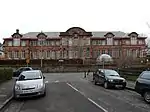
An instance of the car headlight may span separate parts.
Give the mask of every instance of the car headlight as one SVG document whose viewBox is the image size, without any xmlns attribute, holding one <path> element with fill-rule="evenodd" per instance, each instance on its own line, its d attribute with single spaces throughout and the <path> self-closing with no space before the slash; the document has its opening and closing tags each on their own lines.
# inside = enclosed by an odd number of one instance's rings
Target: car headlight
<svg viewBox="0 0 150 112">
<path fill-rule="evenodd" d="M 43 87 L 43 83 L 42 83 L 38 85 L 37 84 L 37 88 L 42 88 Z"/>
<path fill-rule="evenodd" d="M 124 82 L 126 82 L 125 78 L 123 81 Z"/>
<path fill-rule="evenodd" d="M 20 90 L 20 86 L 19 85 L 15 85 L 15 90 Z"/>
<path fill-rule="evenodd" d="M 113 79 L 108 79 L 109 82 L 113 82 Z"/>
</svg>

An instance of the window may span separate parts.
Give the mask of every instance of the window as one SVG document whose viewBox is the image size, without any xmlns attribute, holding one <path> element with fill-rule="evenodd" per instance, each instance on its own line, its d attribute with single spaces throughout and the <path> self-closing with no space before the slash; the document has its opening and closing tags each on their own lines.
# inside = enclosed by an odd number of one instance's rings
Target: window
<svg viewBox="0 0 150 112">
<path fill-rule="evenodd" d="M 47 51 L 46 57 L 49 58 L 50 58 L 51 52 L 52 51 Z"/>
<path fill-rule="evenodd" d="M 102 50 L 102 54 L 105 54 L 105 50 Z"/>
<path fill-rule="evenodd" d="M 25 51 L 21 51 L 21 59 L 24 59 L 25 57 Z"/>
<path fill-rule="evenodd" d="M 60 41 L 56 41 L 56 45 L 59 46 L 60 45 Z"/>
<path fill-rule="evenodd" d="M 148 71 L 146 71 L 142 73 L 140 77 L 144 79 L 150 79 L 150 72 Z"/>
<path fill-rule="evenodd" d="M 139 40 L 138 43 L 140 45 L 144 44 L 144 41 L 143 40 Z"/>
<path fill-rule="evenodd" d="M 69 58 L 72 59 L 73 57 L 73 51 L 69 51 Z"/>
<path fill-rule="evenodd" d="M 97 58 L 97 51 L 95 49 L 93 52 L 93 58 Z"/>
<path fill-rule="evenodd" d="M 13 57 L 14 59 L 18 59 L 19 57 L 19 52 L 18 51 L 14 51 L 13 53 Z"/>
<path fill-rule="evenodd" d="M 26 41 L 21 41 L 21 46 L 26 46 Z"/>
<path fill-rule="evenodd" d="M 48 40 L 44 43 L 46 43 L 46 46 L 50 46 L 51 45 L 51 41 Z"/>
<path fill-rule="evenodd" d="M 90 55 L 90 48 L 87 48 L 86 53 L 86 57 L 89 57 Z"/>
<path fill-rule="evenodd" d="M 94 39 L 92 42 L 92 45 L 96 45 L 96 41 Z"/>
<path fill-rule="evenodd" d="M 27 73 L 23 73 L 20 75 L 18 80 L 21 80 L 19 81 L 23 80 L 27 80 L 40 79 L 42 78 L 41 74 L 38 72 L 25 72 Z"/>
<path fill-rule="evenodd" d="M 12 57 L 12 51 L 9 51 L 8 54 L 8 58 L 11 59 Z"/>
<path fill-rule="evenodd" d="M 102 45 L 105 45 L 106 43 L 106 41 L 104 39 L 102 42 Z"/>
<path fill-rule="evenodd" d="M 144 53 L 143 55 L 144 51 L 145 50 L 140 50 L 140 57 L 143 57 Z"/>
<path fill-rule="evenodd" d="M 55 41 L 51 41 L 51 45 L 54 46 L 55 46 Z"/>
<path fill-rule="evenodd" d="M 33 59 L 37 59 L 38 57 L 39 52 L 38 54 L 37 51 L 33 51 L 32 53 Z"/>
<path fill-rule="evenodd" d="M 113 45 L 113 38 L 107 38 L 107 45 Z"/>
<path fill-rule="evenodd" d="M 126 45 L 130 45 L 130 41 L 128 40 L 126 40 L 125 43 Z"/>
<path fill-rule="evenodd" d="M 31 41 L 30 44 L 32 46 L 37 46 L 37 41 Z"/>
<path fill-rule="evenodd" d="M 108 49 L 108 55 L 112 56 L 112 50 Z"/>
<path fill-rule="evenodd" d="M 20 39 L 13 39 L 13 46 L 20 46 Z"/>
<path fill-rule="evenodd" d="M 137 38 L 135 37 L 131 37 L 131 43 L 132 45 L 136 45 L 137 43 Z"/>
<path fill-rule="evenodd" d="M 51 55 L 53 60 L 54 58 L 55 60 L 55 51 L 50 52 L 53 53 Z"/>
<path fill-rule="evenodd" d="M 129 56 L 133 55 L 130 53 L 132 53 L 130 49 L 127 49 L 126 51 L 126 55 Z"/>
<path fill-rule="evenodd" d="M 12 41 L 8 41 L 8 46 L 12 46 Z"/>
<path fill-rule="evenodd" d="M 114 49 L 112 52 L 112 57 L 118 58 L 119 56 L 119 49 Z"/>
<path fill-rule="evenodd" d="M 98 50 L 97 53 L 97 57 L 100 56 L 100 50 Z"/>
<path fill-rule="evenodd" d="M 60 59 L 60 51 L 56 51 L 56 59 Z"/>
<path fill-rule="evenodd" d="M 108 76 L 119 76 L 119 75 L 116 71 L 112 70 L 105 70 L 105 75 Z"/>
<path fill-rule="evenodd" d="M 118 45 L 118 40 L 115 40 L 114 43 L 114 45 Z"/>
</svg>

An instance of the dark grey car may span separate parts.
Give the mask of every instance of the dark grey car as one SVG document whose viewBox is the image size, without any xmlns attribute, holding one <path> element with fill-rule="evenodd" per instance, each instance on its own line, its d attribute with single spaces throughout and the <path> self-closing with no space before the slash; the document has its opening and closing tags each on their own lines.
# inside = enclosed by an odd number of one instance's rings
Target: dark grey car
<svg viewBox="0 0 150 112">
<path fill-rule="evenodd" d="M 140 95 L 145 98 L 143 99 L 148 103 L 150 103 L 150 71 L 143 71 L 139 76 L 136 81 L 135 89 L 137 93 L 142 94 Z"/>
<path fill-rule="evenodd" d="M 123 90 L 126 86 L 126 80 L 124 78 L 120 77 L 120 76 L 115 70 L 107 69 L 98 69 L 97 71 L 93 73 L 93 78 L 94 84 L 98 84 L 97 83 L 104 85 L 104 88 L 115 87 L 121 87 Z"/>
</svg>

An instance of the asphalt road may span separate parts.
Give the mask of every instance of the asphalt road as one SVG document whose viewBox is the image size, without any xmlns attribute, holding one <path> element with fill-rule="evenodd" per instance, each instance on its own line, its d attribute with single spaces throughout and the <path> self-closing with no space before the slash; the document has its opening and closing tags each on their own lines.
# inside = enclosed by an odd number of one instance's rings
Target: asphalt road
<svg viewBox="0 0 150 112">
<path fill-rule="evenodd" d="M 37 98 L 30 98 L 17 101 L 13 100 L 5 109 L 4 112 L 146 112 L 150 111 L 150 105 L 145 103 L 140 95 L 135 92 L 129 90 L 109 89 L 105 89 L 102 87 L 93 85 L 92 82 L 88 81 L 88 80 L 83 78 L 83 73 L 48 73 L 43 75 L 47 76 L 46 77 L 47 87 L 47 94 L 45 97 Z"/>
</svg>

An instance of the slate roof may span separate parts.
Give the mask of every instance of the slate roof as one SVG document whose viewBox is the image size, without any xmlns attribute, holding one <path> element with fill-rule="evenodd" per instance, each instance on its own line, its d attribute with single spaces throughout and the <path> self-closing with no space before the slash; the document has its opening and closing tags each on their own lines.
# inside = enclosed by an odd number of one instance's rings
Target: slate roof
<svg viewBox="0 0 150 112">
<path fill-rule="evenodd" d="M 98 32 L 92 32 L 93 37 L 104 37 L 105 34 L 111 31 L 101 31 L 103 32 L 99 31 L 100 32 L 96 31 Z M 44 33 L 49 37 L 59 37 L 60 33 L 61 32 L 42 32 Z M 119 31 L 112 31 L 114 32 L 110 32 L 112 33 L 116 36 L 114 37 L 122 37 L 126 35 L 126 33 Z M 36 34 L 37 36 L 39 32 L 30 32 L 22 35 L 24 36 L 22 37 L 36 37 Z"/>
<path fill-rule="evenodd" d="M 98 32 L 99 31 L 95 32 L 92 32 L 94 38 L 95 37 L 105 37 L 103 36 L 109 32 L 113 33 L 115 36 L 116 37 L 123 37 L 127 35 L 126 33 L 119 31 L 104 31 L 100 32 L 102 31 Z"/>
<path fill-rule="evenodd" d="M 53 37 L 53 38 L 57 37 L 58 39 L 60 32 L 42 32 L 44 33 L 49 37 Z M 22 37 L 32 37 L 30 38 L 35 37 L 40 33 L 38 32 L 30 32 L 22 35 L 24 36 Z"/>
<path fill-rule="evenodd" d="M 93 31 L 92 34 L 93 36 L 91 37 L 100 37 L 98 38 L 105 37 L 103 36 L 109 32 L 113 33 L 115 36 L 116 37 L 128 37 L 128 34 L 130 33 L 126 33 L 121 31 Z M 60 32 L 42 32 L 46 34 L 48 38 L 59 38 Z M 35 38 L 40 32 L 28 32 L 30 33 L 23 34 L 23 37 Z M 144 36 L 139 34 L 140 37 L 146 37 Z"/>
</svg>

